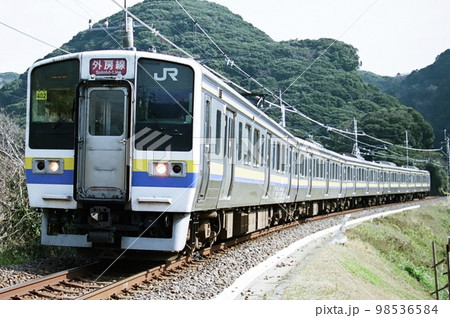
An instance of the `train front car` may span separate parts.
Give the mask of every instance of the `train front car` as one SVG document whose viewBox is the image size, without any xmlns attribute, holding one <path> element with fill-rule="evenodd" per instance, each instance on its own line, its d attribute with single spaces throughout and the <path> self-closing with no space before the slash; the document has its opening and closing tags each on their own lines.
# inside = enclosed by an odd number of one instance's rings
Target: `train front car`
<svg viewBox="0 0 450 318">
<path fill-rule="evenodd" d="M 120 51 L 100 51 L 73 54 L 37 62 L 29 71 L 26 152 L 26 176 L 31 207 L 42 208 L 42 244 L 49 245 L 121 250 L 126 249 L 172 252 L 181 250 L 185 247 L 197 181 L 197 168 L 194 164 L 194 156 L 199 157 L 199 147 L 192 142 L 199 133 L 195 110 L 196 98 L 200 98 L 201 72 L 196 64 L 188 60 L 155 54 Z"/>
</svg>

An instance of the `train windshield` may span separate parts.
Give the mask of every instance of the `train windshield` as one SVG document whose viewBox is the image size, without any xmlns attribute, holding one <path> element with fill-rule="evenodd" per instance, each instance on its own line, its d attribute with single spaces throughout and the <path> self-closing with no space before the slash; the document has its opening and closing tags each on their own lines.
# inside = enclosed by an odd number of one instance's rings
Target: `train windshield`
<svg viewBox="0 0 450 318">
<path fill-rule="evenodd" d="M 190 67 L 178 64 L 147 59 L 140 59 L 138 64 L 137 83 L 135 143 L 136 150 L 182 151 L 190 151 L 192 147 L 193 107 L 194 72 Z"/>
<path fill-rule="evenodd" d="M 76 89 L 80 80 L 78 60 L 69 60 L 36 67 L 31 73 L 30 116 L 29 148 L 37 149 L 74 149 L 74 122 L 76 98 Z"/>
</svg>

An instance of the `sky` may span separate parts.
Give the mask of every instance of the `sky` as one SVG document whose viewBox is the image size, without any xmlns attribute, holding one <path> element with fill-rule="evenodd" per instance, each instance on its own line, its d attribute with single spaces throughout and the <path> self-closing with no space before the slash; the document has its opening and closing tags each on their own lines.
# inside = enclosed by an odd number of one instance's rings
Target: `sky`
<svg viewBox="0 0 450 318">
<path fill-rule="evenodd" d="M 433 63 L 437 55 L 450 48 L 450 1 L 446 0 L 208 0 L 225 6 L 248 22 L 263 31 L 275 40 L 333 38 L 350 44 L 357 48 L 362 64 L 361 69 L 370 71 L 380 75 L 394 76 L 399 73 L 404 74 L 423 68 Z M 36 60 L 44 56 L 53 50 L 53 46 L 58 47 L 67 42 L 80 31 L 87 29 L 89 18 L 96 22 L 120 10 L 118 6 L 111 0 L 3 0 L 0 16 L 0 73 L 10 71 L 22 73 Z M 4 24 L 17 29 L 52 45 L 50 46 L 29 38 L 5 26 Z M 127 0 L 127 5 L 131 6 L 143 0 Z M 121 4 L 123 0 L 115 0 Z M 196 12 L 190 12 L 194 17 Z"/>
</svg>

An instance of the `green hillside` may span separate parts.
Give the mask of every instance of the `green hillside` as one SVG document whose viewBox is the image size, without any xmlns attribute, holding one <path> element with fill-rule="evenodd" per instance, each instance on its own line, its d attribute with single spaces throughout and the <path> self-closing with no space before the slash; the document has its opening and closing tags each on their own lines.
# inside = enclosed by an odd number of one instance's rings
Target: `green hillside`
<svg viewBox="0 0 450 318">
<path fill-rule="evenodd" d="M 19 74 L 11 72 L 7 72 L 5 73 L 0 73 L 0 88 L 1 88 L 7 83 L 16 80 L 19 76 Z"/>
<path fill-rule="evenodd" d="M 421 113 L 426 120 L 432 124 L 436 138 L 437 146 L 444 137 L 443 131 L 446 129 L 450 133 L 450 50 L 447 50 L 438 56 L 433 64 L 423 69 L 417 70 L 406 76 L 388 77 L 381 77 L 372 73 L 363 73 L 362 76 L 367 82 L 377 86 L 382 90 L 387 93 L 397 97 L 402 103 L 411 107 Z"/>
<path fill-rule="evenodd" d="M 408 129 L 410 136 L 410 146 L 417 148 L 430 148 L 434 141 L 432 128 L 417 112 L 403 105 L 396 99 L 384 93 L 378 88 L 363 81 L 358 71 L 359 61 L 357 48 L 333 39 L 276 41 L 224 7 L 211 2 L 196 0 L 185 0 L 181 2 L 198 24 L 194 23 L 174 1 L 160 0 L 148 0 L 132 7 L 130 11 L 206 65 L 223 74 L 241 86 L 255 93 L 268 93 L 239 71 L 236 65 L 275 94 L 290 87 L 282 97 L 285 101 L 310 117 L 328 125 L 345 130 L 353 130 L 353 118 L 358 119 L 360 129 L 367 133 L 397 144 L 404 144 L 404 132 Z M 122 33 L 120 26 L 123 20 L 123 13 L 108 17 L 109 27 L 106 31 L 99 24 L 74 36 L 63 48 L 71 52 L 102 49 L 121 49 Z M 286 119 L 288 128 L 297 136 L 313 138 L 326 146 L 341 152 L 351 152 L 353 144 L 351 140 L 334 134 L 289 112 Z M 16 115 L 24 116 L 25 80 L 23 75 L 18 81 L 11 83 L 0 90 L 0 107 Z M 135 44 L 138 50 L 148 50 L 153 48 L 162 53 L 183 55 L 159 39 L 146 28 L 139 25 L 135 30 Z M 200 25 L 234 63 L 230 63 L 216 47 L 201 31 Z M 280 111 L 276 107 L 266 111 L 276 120 L 280 121 Z M 56 51 L 47 56 L 53 56 L 61 53 Z M 278 102 L 268 95 L 267 100 Z M 382 126 L 391 123 L 396 123 L 391 127 Z M 403 159 L 399 159 L 399 163 L 404 164 Z M 374 144 L 368 138 L 367 143 Z"/>
</svg>

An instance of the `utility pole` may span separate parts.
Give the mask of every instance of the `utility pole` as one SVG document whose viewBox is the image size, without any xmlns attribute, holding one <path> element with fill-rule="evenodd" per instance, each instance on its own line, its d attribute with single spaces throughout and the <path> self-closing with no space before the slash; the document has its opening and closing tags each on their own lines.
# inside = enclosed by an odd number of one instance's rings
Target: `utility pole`
<svg viewBox="0 0 450 318">
<path fill-rule="evenodd" d="M 361 158 L 360 152 L 358 144 L 358 131 L 356 118 L 354 118 L 354 136 L 355 142 L 353 147 L 352 154 L 358 158 Z"/>
<path fill-rule="evenodd" d="M 280 89 L 279 94 L 280 101 L 281 113 L 282 117 L 281 120 L 281 124 L 284 129 L 286 127 L 285 116 L 285 108 L 282 98 L 282 92 Z"/>
<path fill-rule="evenodd" d="M 133 21 L 132 17 L 128 17 L 127 10 L 127 5 L 126 0 L 124 0 L 124 4 L 125 14 L 124 18 L 125 18 L 124 28 L 123 41 L 123 47 L 128 50 L 136 50 L 134 46 Z"/>
<path fill-rule="evenodd" d="M 446 185 L 447 189 L 447 201 L 449 201 L 449 185 L 450 161 L 450 151 L 449 138 L 446 133 L 446 129 L 444 129 L 444 139 L 446 143 L 447 157 L 447 181 Z"/>
<path fill-rule="evenodd" d="M 409 145 L 408 136 L 408 132 L 407 130 L 405 131 L 406 137 L 406 164 L 408 168 L 409 165 L 409 148 L 408 150 Z"/>
</svg>

